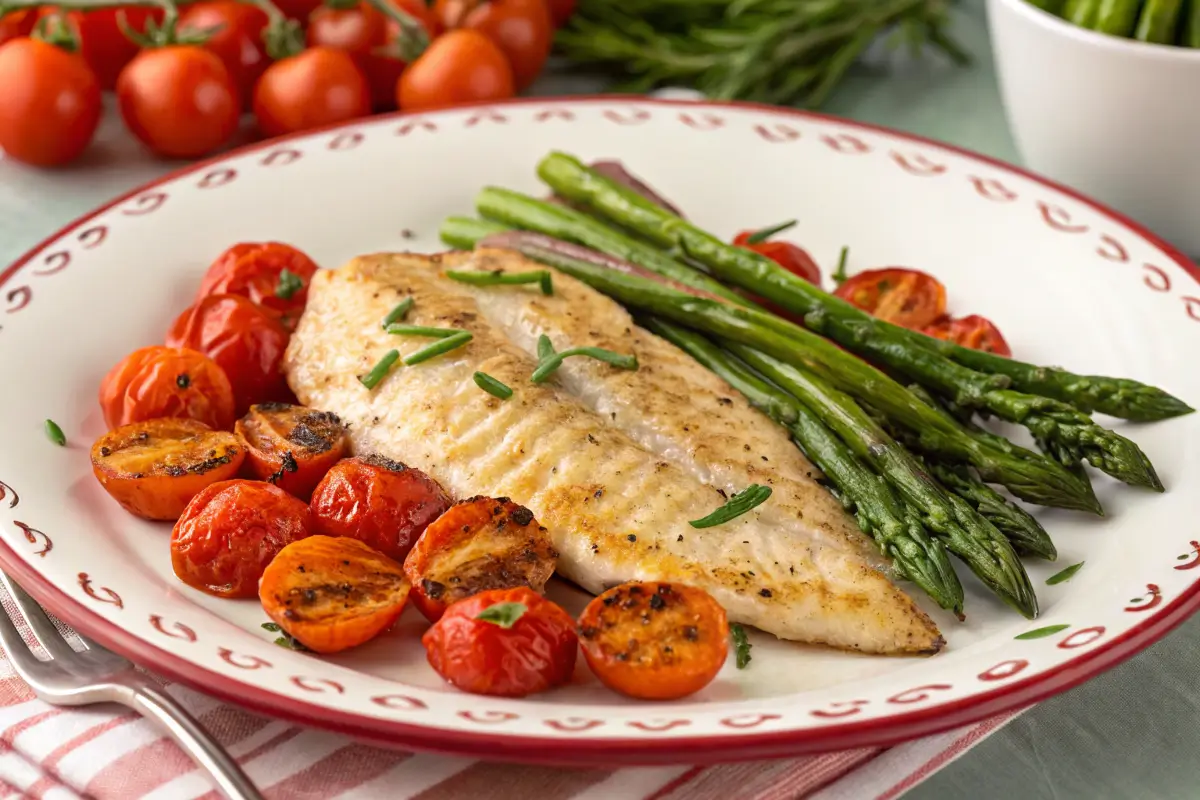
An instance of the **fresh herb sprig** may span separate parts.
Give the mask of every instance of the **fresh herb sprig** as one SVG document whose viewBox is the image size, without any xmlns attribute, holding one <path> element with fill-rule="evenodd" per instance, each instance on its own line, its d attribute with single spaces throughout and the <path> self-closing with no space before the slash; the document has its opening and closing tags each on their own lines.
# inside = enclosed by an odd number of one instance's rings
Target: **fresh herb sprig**
<svg viewBox="0 0 1200 800">
<path fill-rule="evenodd" d="M 465 332 L 461 329 L 401 324 L 390 324 L 385 327 L 386 332 L 393 335 L 405 335 L 420 336 L 443 339 Z"/>
<path fill-rule="evenodd" d="M 735 494 L 723 505 L 708 515 L 698 520 L 688 521 L 691 526 L 697 528 L 706 528 L 720 525 L 746 513 L 766 501 L 772 495 L 772 488 L 757 484 L 753 484 L 739 493 Z"/>
<path fill-rule="evenodd" d="M 738 669 L 742 669 L 746 668 L 752 659 L 751 652 L 752 645 L 749 642 L 744 629 L 740 624 L 735 623 L 730 626 L 730 631 L 735 650 L 736 665 Z"/>
<path fill-rule="evenodd" d="M 447 337 L 439 339 L 435 342 L 411 354 L 402 360 L 405 365 L 412 366 L 429 360 L 439 355 L 449 352 L 465 345 L 472 340 L 473 334 L 468 331 L 458 331 Z"/>
<path fill-rule="evenodd" d="M 360 377 L 359 380 L 366 388 L 370 390 L 375 388 L 391 370 L 400 357 L 398 350 L 393 349 L 388 351 L 372 369 L 367 374 Z"/>
<path fill-rule="evenodd" d="M 382 321 L 382 326 L 385 330 L 390 326 L 403 320 L 415 304 L 415 299 L 409 296 L 402 300 L 386 315 Z"/>
<path fill-rule="evenodd" d="M 453 280 L 477 286 L 516 285 L 538 283 L 543 294 L 548 296 L 553 294 L 553 287 L 551 274 L 549 270 L 536 270 L 524 272 L 510 273 L 499 271 L 459 271 L 449 270 L 444 274 Z"/>
<path fill-rule="evenodd" d="M 61 447 L 66 445 L 66 438 L 64 433 L 59 425 L 51 419 L 46 419 L 44 423 L 44 430 L 48 439 L 53 443 Z"/>
<path fill-rule="evenodd" d="M 509 387 L 495 378 L 483 372 L 478 371 L 473 374 L 473 381 L 479 388 L 492 395 L 502 400 L 507 400 L 513 396 L 513 390 Z"/>
<path fill-rule="evenodd" d="M 273 622 L 267 622 L 260 625 L 264 630 L 282 634 L 274 640 L 274 644 L 289 649 L 301 652 L 310 652 L 310 649 L 286 632 L 277 624 Z"/>
<path fill-rule="evenodd" d="M 289 300 L 298 292 L 304 288 L 304 282 L 299 276 L 284 268 L 280 273 L 275 291 L 275 296 L 283 300 Z"/>
<path fill-rule="evenodd" d="M 510 629 L 529 610 L 525 604 L 517 602 L 502 602 L 490 606 L 482 610 L 474 619 L 481 621 L 488 622 L 504 629 Z"/>
<path fill-rule="evenodd" d="M 568 357 L 586 356 L 625 370 L 635 370 L 639 367 L 636 356 L 620 354 L 603 348 L 593 347 L 579 347 L 565 350 L 555 353 L 549 353 L 539 361 L 539 365 L 532 374 L 531 379 L 532 383 L 542 383 L 549 379 Z M 541 353 L 541 347 L 539 342 L 539 356 Z"/>
</svg>

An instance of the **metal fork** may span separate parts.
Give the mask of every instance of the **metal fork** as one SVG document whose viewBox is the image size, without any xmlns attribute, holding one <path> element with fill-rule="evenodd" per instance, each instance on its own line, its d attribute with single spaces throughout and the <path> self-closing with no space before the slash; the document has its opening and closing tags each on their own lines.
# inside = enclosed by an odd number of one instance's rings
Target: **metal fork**
<svg viewBox="0 0 1200 800">
<path fill-rule="evenodd" d="M 241 768 L 204 729 L 197 720 L 159 686 L 135 670 L 132 663 L 82 636 L 87 649 L 78 653 L 63 639 L 40 605 L 6 574 L 0 571 L 0 580 L 32 631 L 49 655 L 47 660 L 40 659 L 30 649 L 7 614 L 0 614 L 0 640 L 14 669 L 42 700 L 54 705 L 75 706 L 106 702 L 120 703 L 159 723 L 179 746 L 203 769 L 207 771 L 222 794 L 231 800 L 261 800 L 261 796 Z"/>
</svg>

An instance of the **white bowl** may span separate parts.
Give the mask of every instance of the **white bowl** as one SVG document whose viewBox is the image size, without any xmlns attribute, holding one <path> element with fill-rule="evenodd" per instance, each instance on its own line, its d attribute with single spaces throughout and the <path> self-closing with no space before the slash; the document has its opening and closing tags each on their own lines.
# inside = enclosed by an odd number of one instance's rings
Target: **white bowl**
<svg viewBox="0 0 1200 800">
<path fill-rule="evenodd" d="M 1096 197 L 1151 228 L 1190 254 L 1200 254 L 1200 50 L 1149 44 L 1099 34 L 1072 25 L 1021 0 L 987 0 L 996 69 L 1012 134 L 1026 163 L 1032 169 Z"/>
</svg>

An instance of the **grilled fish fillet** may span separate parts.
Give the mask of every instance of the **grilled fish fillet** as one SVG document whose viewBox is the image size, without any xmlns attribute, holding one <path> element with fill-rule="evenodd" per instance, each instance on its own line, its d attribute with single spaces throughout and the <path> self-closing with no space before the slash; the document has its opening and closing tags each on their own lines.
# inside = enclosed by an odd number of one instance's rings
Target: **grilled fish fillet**
<svg viewBox="0 0 1200 800">
<path fill-rule="evenodd" d="M 349 424 L 354 452 L 378 452 L 425 470 L 455 496 L 508 496 L 530 508 L 550 531 L 560 555 L 558 573 L 593 593 L 629 580 L 675 580 L 705 588 L 725 607 L 731 620 L 755 626 L 782 638 L 874 653 L 935 652 L 944 643 L 934 623 L 882 573 L 878 555 L 837 504 L 809 477 L 816 474 L 779 428 L 755 411 L 732 389 L 672 346 L 637 328 L 622 307 L 566 276 L 554 274 L 555 296 L 543 297 L 529 286 L 477 288 L 443 277 L 444 268 L 521 270 L 540 267 L 504 250 L 430 257 L 384 254 L 358 258 L 336 271 L 318 273 L 310 287 L 308 304 L 284 359 L 290 385 L 304 404 L 339 413 Z M 398 366 L 371 392 L 357 381 L 392 347 L 406 355 L 430 343 L 428 339 L 387 335 L 379 322 L 398 301 L 411 295 L 416 301 L 407 323 L 468 329 L 475 335 L 469 345 L 413 367 Z M 637 354 L 640 369 L 629 373 L 583 358 L 569 359 L 553 381 L 531 384 L 537 336 L 545 331 L 558 347 L 594 345 Z M 725 494 L 756 482 L 772 485 L 775 493 L 765 504 L 723 525 L 699 530 L 687 524 L 725 503 Z M 506 402 L 480 390 L 471 379 L 482 370 L 515 390 Z"/>
</svg>

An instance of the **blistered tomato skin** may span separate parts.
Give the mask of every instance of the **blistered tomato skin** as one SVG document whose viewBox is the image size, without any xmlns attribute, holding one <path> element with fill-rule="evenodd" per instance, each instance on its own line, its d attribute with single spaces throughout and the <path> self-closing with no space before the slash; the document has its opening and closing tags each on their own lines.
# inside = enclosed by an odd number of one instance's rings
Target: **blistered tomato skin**
<svg viewBox="0 0 1200 800">
<path fill-rule="evenodd" d="M 440 485 L 421 471 L 379 456 L 347 458 L 331 468 L 313 492 L 311 503 L 314 533 L 355 538 L 401 563 L 425 528 L 449 508 L 450 499 Z"/>
<path fill-rule="evenodd" d="M 315 488 L 333 466 L 343 458 L 348 446 L 344 425 L 335 414 L 284 403 L 273 402 L 254 405 L 245 416 L 236 423 L 235 430 L 247 444 L 249 470 L 256 478 L 269 482 L 307 502 Z"/>
<path fill-rule="evenodd" d="M 152 346 L 136 350 L 111 369 L 102 381 L 99 393 L 99 402 L 108 428 L 113 429 L 132 423 L 165 417 L 194 419 L 218 430 L 231 430 L 235 418 L 233 390 L 229 380 L 220 366 L 203 354 L 189 349 Z"/>
<path fill-rule="evenodd" d="M 197 295 L 197 300 L 216 294 L 232 294 L 244 296 L 277 317 L 288 330 L 293 330 L 305 307 L 309 285 L 318 268 L 311 258 L 297 248 L 278 242 L 240 243 L 227 249 L 212 262 L 201 282 Z M 293 292 L 281 291 L 281 277 L 285 271 L 299 279 L 301 285 Z"/>
<path fill-rule="evenodd" d="M 570 680 L 577 659 L 578 641 L 572 618 L 563 609 L 525 586 L 513 589 L 491 590 L 457 602 L 421 638 L 430 664 L 445 680 L 462 690 L 476 694 L 507 697 L 521 697 L 565 684 Z M 509 628 L 477 618 L 488 608 L 508 603 L 520 604 L 526 609 Z"/>
<path fill-rule="evenodd" d="M 310 535 L 309 512 L 305 504 L 278 488 L 266 483 L 242 480 L 232 480 L 211 485 L 194 497 L 173 529 L 170 544 L 173 570 L 180 580 L 192 587 L 220 597 L 235 598 L 258 597 L 258 583 L 269 563 L 283 548 Z"/>
</svg>

